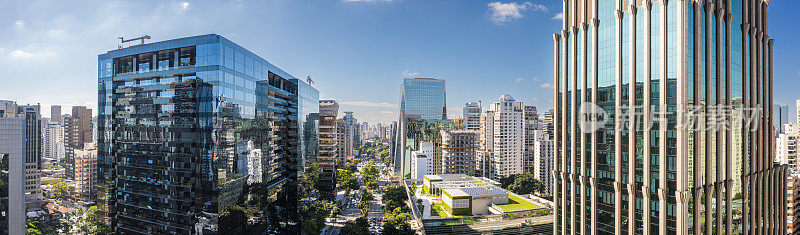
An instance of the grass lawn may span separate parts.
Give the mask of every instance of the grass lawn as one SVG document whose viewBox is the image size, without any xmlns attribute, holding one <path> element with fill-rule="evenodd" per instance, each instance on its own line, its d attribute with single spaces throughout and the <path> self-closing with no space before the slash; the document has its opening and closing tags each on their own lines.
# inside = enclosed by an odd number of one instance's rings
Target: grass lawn
<svg viewBox="0 0 800 235">
<path fill-rule="evenodd" d="M 433 210 L 430 216 L 438 216 L 442 218 L 449 218 L 452 216 L 449 216 L 442 206 L 441 204 L 437 204 L 432 208 Z"/>
<path fill-rule="evenodd" d="M 506 212 L 511 212 L 516 211 L 534 209 L 539 208 L 541 207 L 537 205 L 517 197 L 511 194 L 509 194 L 509 202 L 508 204 L 500 205 L 496 205 L 501 208 Z"/>
</svg>

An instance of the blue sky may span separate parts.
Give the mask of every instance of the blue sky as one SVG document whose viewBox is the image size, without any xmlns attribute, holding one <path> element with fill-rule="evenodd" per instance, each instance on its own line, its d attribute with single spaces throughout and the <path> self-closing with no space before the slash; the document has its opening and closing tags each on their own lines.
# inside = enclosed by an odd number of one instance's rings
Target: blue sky
<svg viewBox="0 0 800 235">
<path fill-rule="evenodd" d="M 299 78 L 311 75 L 323 99 L 335 99 L 341 102 L 342 111 L 353 111 L 360 120 L 371 122 L 396 120 L 400 83 L 402 77 L 432 77 L 447 80 L 448 113 L 452 116 L 461 115 L 460 107 L 467 101 L 495 102 L 500 95 L 508 93 L 520 101 L 537 106 L 541 113 L 552 107 L 552 34 L 560 31 L 561 0 L 544 1 L 384 0 L 345 1 L 341 0 L 207 1 L 12 1 L 0 0 L 0 57 L 0 99 L 16 100 L 22 103 L 42 103 L 45 107 L 53 104 L 94 106 L 96 102 L 96 56 L 119 45 L 118 36 L 133 37 L 148 34 L 156 41 L 208 33 L 220 34 L 247 48 Z M 800 98 L 800 62 L 795 58 L 800 49 L 791 43 L 797 40 L 798 32 L 791 24 L 800 20 L 796 13 L 800 2 L 783 0 L 771 2 L 769 10 L 770 36 L 776 38 L 774 64 L 775 102 L 794 106 L 794 99 Z"/>
</svg>

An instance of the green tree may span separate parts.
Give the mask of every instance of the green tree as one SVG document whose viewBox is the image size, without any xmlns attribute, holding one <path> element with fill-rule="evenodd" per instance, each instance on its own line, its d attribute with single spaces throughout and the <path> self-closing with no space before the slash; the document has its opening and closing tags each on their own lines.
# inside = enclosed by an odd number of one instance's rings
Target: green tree
<svg viewBox="0 0 800 235">
<path fill-rule="evenodd" d="M 352 190 L 358 190 L 360 187 L 358 180 L 355 175 L 351 172 L 353 171 L 345 170 L 339 170 L 337 177 L 338 185 L 341 188 Z"/>
<path fill-rule="evenodd" d="M 545 186 L 543 182 L 535 178 L 534 174 L 528 173 L 523 174 L 511 175 L 512 176 L 501 179 L 501 184 L 503 184 L 505 188 L 517 194 L 535 194 L 533 193 L 541 194 L 545 192 Z"/>
<path fill-rule="evenodd" d="M 400 208 L 395 208 L 394 210 L 388 211 L 384 215 L 383 234 L 390 235 L 410 235 L 415 234 L 411 228 L 409 222 L 411 220 L 411 216 L 407 212 L 403 212 Z"/>
<path fill-rule="evenodd" d="M 404 188 L 400 185 L 391 185 L 386 187 L 386 190 L 382 198 L 384 204 L 387 211 L 392 211 L 400 207 L 403 211 L 407 210 L 405 202 L 408 198 Z"/>
<path fill-rule="evenodd" d="M 52 186 L 51 193 L 52 198 L 65 199 L 71 197 L 72 193 L 68 185 L 66 185 L 63 181 L 59 181 L 59 182 Z"/>
<path fill-rule="evenodd" d="M 369 233 L 369 224 L 366 218 L 362 216 L 352 221 L 347 221 L 345 225 L 343 226 L 341 230 L 341 234 L 346 235 L 368 235 Z"/>
</svg>

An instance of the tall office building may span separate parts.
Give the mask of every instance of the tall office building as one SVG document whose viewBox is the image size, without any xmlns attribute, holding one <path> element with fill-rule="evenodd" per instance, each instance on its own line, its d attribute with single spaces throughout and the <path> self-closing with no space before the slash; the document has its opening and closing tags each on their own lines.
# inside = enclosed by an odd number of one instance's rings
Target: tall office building
<svg viewBox="0 0 800 235">
<path fill-rule="evenodd" d="M 26 226 L 26 216 L 25 193 L 27 185 L 25 174 L 27 170 L 26 165 L 26 121 L 24 117 L 17 117 L 15 103 L 8 101 L 0 101 L 0 234 L 25 234 Z"/>
<path fill-rule="evenodd" d="M 393 143 L 393 155 L 395 163 L 395 172 L 402 172 L 401 176 L 409 175 L 410 165 L 410 153 L 407 141 L 407 135 L 408 119 L 437 120 L 443 120 L 447 119 L 445 81 L 440 79 L 428 78 L 403 78 L 401 85 L 401 90 L 398 128 L 397 133 L 394 137 L 398 139 Z M 416 146 L 419 143 L 412 143 Z"/>
<path fill-rule="evenodd" d="M 335 199 L 336 179 L 337 170 L 336 166 L 338 158 L 338 140 L 337 127 L 338 103 L 333 100 L 319 100 L 319 128 L 318 132 L 319 154 L 317 160 L 320 170 L 318 185 L 318 190 L 329 199 Z"/>
<path fill-rule="evenodd" d="M 349 112 L 343 112 L 346 114 L 343 116 L 344 126 L 343 130 L 344 134 L 344 150 L 345 156 L 353 155 L 353 151 L 356 145 L 358 133 L 356 125 L 357 125 L 357 121 L 353 115 L 353 112 L 347 111 Z"/>
<path fill-rule="evenodd" d="M 0 117 L 17 118 L 24 119 L 24 123 L 25 147 L 24 151 L 25 155 L 25 173 L 25 202 L 29 203 L 42 200 L 44 195 L 41 186 L 42 136 L 42 119 L 39 105 L 17 105 L 17 102 L 0 100 Z"/>
<path fill-rule="evenodd" d="M 535 106 L 524 106 L 524 141 L 523 164 L 523 172 L 533 172 L 534 166 L 534 148 L 536 137 L 536 132 L 539 127 L 539 119 L 536 108 Z"/>
<path fill-rule="evenodd" d="M 63 124 L 63 117 L 62 113 L 61 106 L 57 105 L 52 105 L 51 108 L 50 116 L 50 120 L 51 122 L 55 122 L 61 124 Z"/>
<path fill-rule="evenodd" d="M 785 132 L 783 128 L 784 124 L 788 124 L 789 123 L 788 116 L 789 111 L 788 110 L 788 106 L 786 105 L 773 105 L 772 127 L 774 130 L 774 136 L 778 137 L 777 136 L 777 135 Z"/>
<path fill-rule="evenodd" d="M 553 175 L 552 175 L 554 164 L 554 151 L 553 140 L 543 130 L 535 130 L 533 136 L 534 141 L 533 154 L 533 166 L 530 172 L 534 175 L 534 178 L 541 180 L 545 187 L 545 192 L 552 193 L 553 185 Z"/>
<path fill-rule="evenodd" d="M 407 116 L 418 115 L 418 118 L 430 120 L 442 120 L 447 119 L 445 81 L 440 79 L 428 78 L 405 78 L 402 82 L 401 87 L 400 112 Z"/>
<path fill-rule="evenodd" d="M 99 56 L 98 131 L 99 184 L 108 184 L 108 213 L 114 231 L 125 234 L 160 233 L 194 234 L 201 233 L 233 233 L 246 232 L 248 221 L 264 221 L 257 229 L 279 229 L 283 232 L 299 231 L 296 182 L 300 165 L 299 152 L 304 140 L 298 134 L 301 130 L 298 115 L 306 115 L 300 108 L 304 99 L 314 101 L 313 94 L 301 91 L 304 82 L 283 71 L 257 55 L 219 35 L 209 34 L 163 41 L 113 50 Z M 249 218 L 228 211 L 247 197 L 269 197 L 262 218 Z M 248 194 L 247 188 L 262 189 L 268 194 Z M 273 228 L 270 224 L 285 224 L 286 228 Z M 249 164 L 256 158 L 262 159 L 260 164 Z M 255 174 L 252 169 L 260 169 L 260 174 Z"/>
<path fill-rule="evenodd" d="M 482 148 L 489 152 L 483 154 L 492 161 L 489 165 L 491 168 L 490 178 L 495 180 L 512 175 L 523 173 L 524 155 L 525 146 L 524 107 L 523 102 L 516 102 L 514 98 L 507 94 L 500 96 L 499 101 L 490 105 L 484 115 L 482 128 L 486 134 L 483 137 L 482 145 L 491 142 L 491 147 Z"/>
<path fill-rule="evenodd" d="M 773 164 L 772 105 L 772 41 L 767 32 L 767 0 L 696 1 L 676 0 L 613 1 L 609 0 L 564 0 L 563 32 L 554 36 L 554 130 L 557 150 L 554 189 L 556 234 L 676 234 L 700 233 L 745 234 L 785 234 L 785 178 L 787 166 Z M 589 102 L 602 108 L 611 118 L 597 119 L 603 110 L 580 109 L 581 105 Z M 592 113 L 592 119 L 582 119 Z"/>
<path fill-rule="evenodd" d="M 474 131 L 480 130 L 480 116 L 482 112 L 482 108 L 480 102 L 467 102 L 463 108 L 462 114 L 463 122 L 463 129 L 466 130 L 476 130 Z"/>
<path fill-rule="evenodd" d="M 442 164 L 441 169 L 441 174 L 459 174 L 474 175 L 476 170 L 476 155 L 479 144 L 479 132 L 475 130 L 442 130 L 441 133 Z"/>
<path fill-rule="evenodd" d="M 84 106 L 73 106 L 71 115 L 64 118 L 64 125 L 65 129 L 64 134 L 65 158 L 65 175 L 70 179 L 75 179 L 75 162 L 74 158 L 75 156 L 74 151 L 82 149 L 85 143 L 94 142 L 93 138 L 92 121 L 92 109 L 89 109 Z"/>
</svg>

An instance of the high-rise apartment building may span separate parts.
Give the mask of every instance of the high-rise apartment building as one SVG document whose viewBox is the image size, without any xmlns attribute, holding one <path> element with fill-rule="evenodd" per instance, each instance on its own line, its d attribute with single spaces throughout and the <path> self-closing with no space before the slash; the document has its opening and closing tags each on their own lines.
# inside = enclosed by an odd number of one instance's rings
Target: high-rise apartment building
<svg viewBox="0 0 800 235">
<path fill-rule="evenodd" d="M 85 143 L 83 147 L 74 150 L 75 172 L 75 194 L 77 199 L 87 202 L 95 200 L 97 195 L 96 190 L 98 168 L 97 165 L 97 152 L 96 143 L 89 142 L 91 143 Z"/>
<path fill-rule="evenodd" d="M 92 109 L 89 109 L 84 106 L 73 106 L 71 115 L 64 118 L 64 135 L 65 157 L 65 175 L 70 179 L 75 179 L 75 163 L 74 159 L 75 155 L 73 151 L 82 149 L 85 143 L 94 142 L 93 138 L 92 121 Z"/>
<path fill-rule="evenodd" d="M 65 154 L 64 145 L 64 127 L 59 123 L 51 120 L 48 122 L 43 124 L 43 129 L 42 131 L 43 135 L 42 158 L 46 160 L 53 161 L 60 161 Z"/>
<path fill-rule="evenodd" d="M 545 187 L 545 193 L 552 193 L 553 181 L 553 175 L 552 175 L 554 164 L 554 151 L 553 140 L 543 130 L 535 130 L 533 136 L 534 141 L 533 152 L 533 166 L 530 172 L 534 175 L 535 178 L 541 180 Z"/>
<path fill-rule="evenodd" d="M 337 102 L 333 100 L 319 100 L 319 128 L 318 132 L 319 154 L 317 160 L 320 170 L 318 185 L 318 190 L 329 199 L 335 199 L 336 179 L 337 170 L 336 166 L 338 158 L 338 145 L 337 118 L 339 106 Z"/>
<path fill-rule="evenodd" d="M 482 112 L 482 108 L 480 102 L 467 102 L 463 108 L 462 115 L 463 121 L 463 130 L 473 130 L 477 131 L 480 130 L 480 116 Z"/>
<path fill-rule="evenodd" d="M 441 174 L 458 174 L 475 175 L 476 167 L 476 155 L 479 145 L 479 131 L 473 130 L 442 130 L 441 133 L 442 164 L 441 169 Z"/>
<path fill-rule="evenodd" d="M 753 234 L 785 234 L 785 177 L 787 167 L 773 163 L 772 104 L 772 41 L 767 31 L 767 0 L 696 1 L 678 0 L 613 1 L 609 0 L 563 1 L 563 32 L 554 36 L 554 126 L 556 153 L 554 193 L 556 234 L 686 234 L 690 233 Z M 587 109 L 579 108 L 590 102 L 603 110 Z M 608 118 L 599 118 L 604 111 Z"/>
<path fill-rule="evenodd" d="M 99 184 L 107 184 L 108 215 L 115 232 L 124 234 L 159 233 L 189 234 L 204 233 L 239 233 L 248 228 L 248 221 L 265 221 L 269 218 L 270 223 L 255 229 L 280 229 L 286 232 L 299 230 L 296 182 L 300 164 L 300 149 L 306 139 L 299 136 L 302 111 L 303 99 L 314 100 L 313 94 L 301 91 L 304 83 L 255 54 L 219 35 L 209 34 L 163 41 L 113 50 L 99 56 L 98 133 Z M 250 196 L 271 198 L 265 205 L 267 209 L 262 218 L 248 218 L 238 213 L 228 213 L 231 208 Z M 265 189 L 266 194 L 250 194 L 246 188 Z M 261 168 L 260 179 L 254 180 L 253 167 Z M 270 228 L 268 224 L 285 224 L 286 228 Z M 259 155 L 262 164 L 248 164 Z M 258 185 L 246 186 L 252 182 Z"/>
<path fill-rule="evenodd" d="M 455 122 L 448 120 L 430 120 L 415 118 L 407 118 L 402 127 L 405 132 L 401 141 L 401 145 L 402 151 L 405 156 L 411 156 L 412 151 L 419 151 L 423 143 L 431 143 L 433 147 L 433 152 L 431 157 L 434 174 L 441 174 L 442 170 L 442 138 L 441 131 L 455 129 Z M 408 162 L 402 162 L 402 175 L 407 176 L 411 175 L 411 158 L 403 158 Z"/>
<path fill-rule="evenodd" d="M 0 234 L 25 234 L 26 226 L 26 210 L 25 199 L 27 183 L 25 174 L 28 169 L 26 167 L 26 121 L 24 117 L 17 117 L 15 103 L 8 101 L 0 101 Z"/>
<path fill-rule="evenodd" d="M 541 121 L 539 125 L 539 129 L 544 131 L 550 138 L 553 138 L 553 124 L 554 126 L 553 119 L 554 111 L 555 110 L 551 109 L 550 110 L 542 115 L 542 117 Z"/>
<path fill-rule="evenodd" d="M 523 173 L 525 142 L 525 133 L 524 106 L 522 102 L 516 102 L 514 98 L 507 94 L 500 96 L 499 101 L 489 105 L 487 110 L 482 116 L 483 123 L 481 128 L 484 133 L 482 143 L 485 144 L 492 142 L 490 147 L 481 148 L 488 152 L 482 154 L 489 158 L 491 170 L 490 178 L 495 180 L 512 175 Z"/>
<path fill-rule="evenodd" d="M 536 108 L 535 106 L 524 106 L 524 141 L 523 164 L 523 172 L 533 172 L 534 166 L 534 147 L 536 138 L 535 134 L 539 127 L 539 119 Z"/>
<path fill-rule="evenodd" d="M 789 170 L 793 172 L 786 176 L 786 221 L 786 234 L 795 235 L 800 233 L 800 174 L 798 174 L 793 170 Z"/>
<path fill-rule="evenodd" d="M 798 165 L 798 145 L 800 138 L 800 125 L 796 124 L 784 124 L 782 128 L 785 131 L 777 136 L 775 144 L 776 148 L 774 149 L 776 150 L 775 161 L 781 164 L 785 164 L 789 166 L 791 170 L 800 171 L 800 165 Z"/>
<path fill-rule="evenodd" d="M 492 160 L 494 152 L 494 128 L 485 128 L 494 126 L 494 111 L 490 110 L 486 110 L 484 114 L 482 114 L 480 118 L 481 124 L 481 128 L 479 131 L 479 136 L 480 146 L 477 154 L 476 167 L 478 171 L 478 176 L 489 178 L 493 175 Z"/>
</svg>

